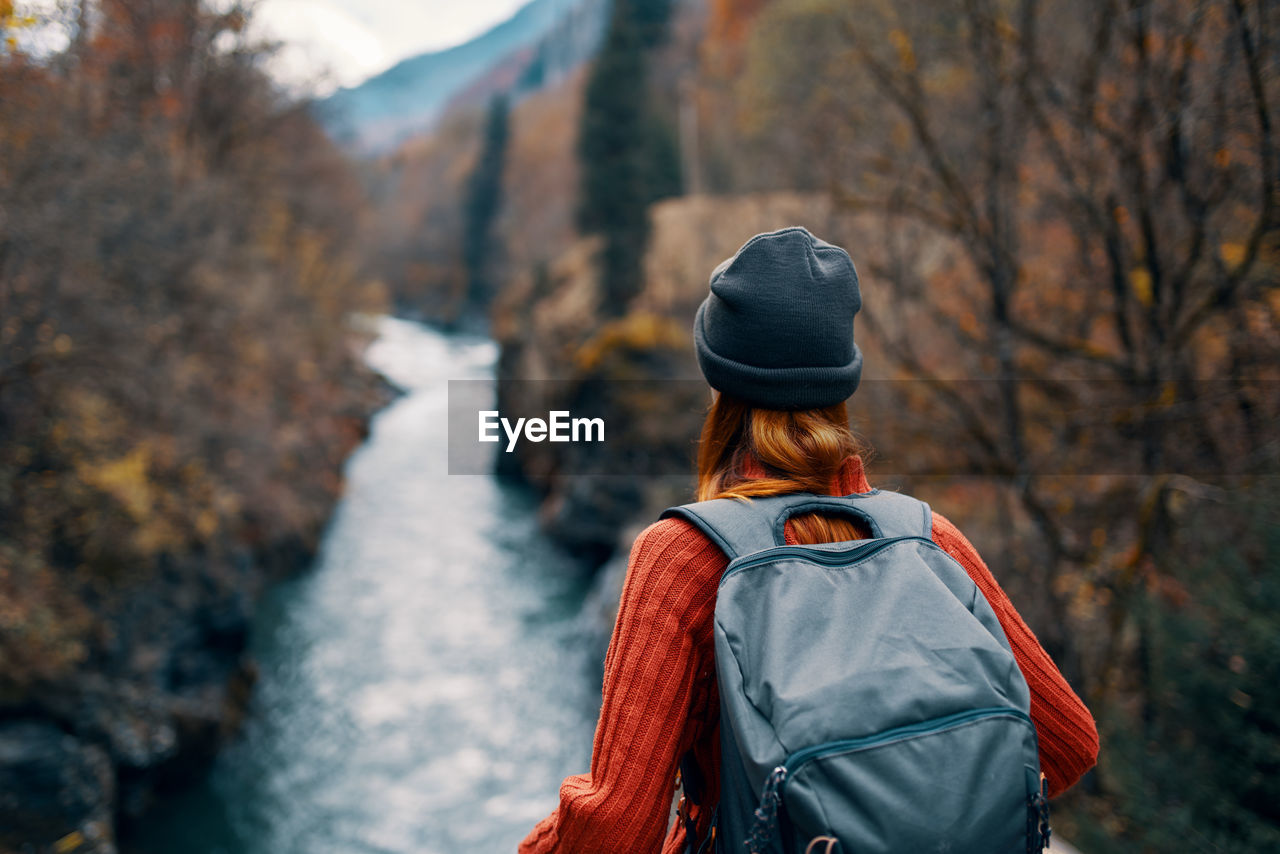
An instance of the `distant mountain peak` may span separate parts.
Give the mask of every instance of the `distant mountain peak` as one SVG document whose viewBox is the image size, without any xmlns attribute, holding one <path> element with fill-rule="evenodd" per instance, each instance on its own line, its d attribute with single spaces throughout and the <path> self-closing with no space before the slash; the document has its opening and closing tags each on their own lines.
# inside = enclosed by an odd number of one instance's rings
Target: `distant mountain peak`
<svg viewBox="0 0 1280 854">
<path fill-rule="evenodd" d="M 512 16 L 474 39 L 447 49 L 421 54 L 404 60 L 355 87 L 341 89 L 316 104 L 319 117 L 337 141 L 366 154 L 385 151 L 411 135 L 429 130 L 450 104 L 461 97 L 493 88 L 477 82 L 495 71 L 494 80 L 513 80 L 512 65 L 520 67 L 513 79 L 529 88 L 537 88 L 545 80 L 569 69 L 553 68 L 549 74 L 536 63 L 545 63 L 548 56 L 559 56 L 561 64 L 570 55 L 583 59 L 596 48 L 610 0 L 531 0 Z M 571 40 L 572 48 L 547 49 L 547 40 L 559 43 Z"/>
</svg>

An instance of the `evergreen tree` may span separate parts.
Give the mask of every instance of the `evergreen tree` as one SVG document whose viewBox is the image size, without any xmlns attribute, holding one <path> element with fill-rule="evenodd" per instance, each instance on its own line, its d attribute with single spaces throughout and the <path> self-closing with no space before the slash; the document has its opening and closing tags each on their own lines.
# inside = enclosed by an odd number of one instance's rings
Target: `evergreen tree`
<svg viewBox="0 0 1280 854">
<path fill-rule="evenodd" d="M 604 284 L 604 309 L 607 314 L 621 314 L 627 302 L 639 289 L 643 254 L 648 236 L 647 206 L 656 199 L 679 192 L 679 170 L 673 135 L 652 111 L 647 84 L 647 51 L 661 42 L 669 15 L 669 0 L 616 0 L 605 40 L 594 63 L 587 86 L 579 139 L 579 155 L 583 170 L 577 223 L 584 233 L 602 235 L 605 239 L 601 268 Z"/>
<path fill-rule="evenodd" d="M 490 239 L 493 222 L 501 205 L 502 182 L 509 129 L 509 101 L 503 94 L 493 97 L 489 107 L 480 156 L 468 180 L 464 211 L 463 255 L 467 276 L 467 305 L 478 306 L 486 304 L 493 296 L 494 288 L 488 277 L 492 268 L 493 243 Z"/>
</svg>

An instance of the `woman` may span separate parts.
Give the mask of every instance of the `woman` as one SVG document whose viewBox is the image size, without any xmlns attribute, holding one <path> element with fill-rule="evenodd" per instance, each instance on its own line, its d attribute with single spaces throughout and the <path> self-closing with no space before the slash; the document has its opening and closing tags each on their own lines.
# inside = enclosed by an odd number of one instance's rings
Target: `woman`
<svg viewBox="0 0 1280 854">
<path fill-rule="evenodd" d="M 711 293 L 698 311 L 694 333 L 699 364 L 709 384 L 719 392 L 703 426 L 698 459 L 698 500 L 803 492 L 836 495 L 869 492 L 858 444 L 849 429 L 846 402 L 861 378 L 861 355 L 852 337 L 853 319 L 861 304 L 856 272 L 846 251 L 818 239 L 802 228 L 790 228 L 755 236 L 711 274 Z M 595 737 L 590 773 L 565 779 L 558 808 L 521 843 L 520 854 L 685 851 L 686 829 L 680 820 L 668 827 L 678 766 L 687 753 L 703 779 L 706 796 L 689 811 L 699 839 L 705 838 L 719 788 L 719 708 L 712 629 L 717 587 L 729 558 L 689 521 L 669 517 L 643 530 L 633 546 L 615 627 L 606 658 L 602 710 Z M 1093 719 L 1014 608 L 972 545 L 951 522 L 934 512 L 931 538 L 963 567 L 994 609 L 1029 686 L 1042 766 L 1051 797 L 1073 785 L 1095 762 L 1099 743 Z M 849 519 L 810 513 L 788 520 L 785 539 L 791 544 L 835 542 L 870 536 Z"/>
</svg>

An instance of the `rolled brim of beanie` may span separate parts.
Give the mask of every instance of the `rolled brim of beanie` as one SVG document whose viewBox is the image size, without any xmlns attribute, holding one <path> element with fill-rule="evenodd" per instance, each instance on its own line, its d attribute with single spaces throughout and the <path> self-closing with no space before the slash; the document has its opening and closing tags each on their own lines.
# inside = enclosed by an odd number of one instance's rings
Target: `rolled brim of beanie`
<svg viewBox="0 0 1280 854">
<path fill-rule="evenodd" d="M 704 330 L 706 301 L 697 310 L 694 327 L 695 350 L 701 371 L 712 388 L 761 408 L 787 410 L 823 408 L 843 402 L 855 392 L 859 384 L 862 370 L 862 355 L 855 343 L 851 362 L 838 366 L 809 366 L 778 368 L 763 368 L 723 357 L 710 348 Z"/>
</svg>

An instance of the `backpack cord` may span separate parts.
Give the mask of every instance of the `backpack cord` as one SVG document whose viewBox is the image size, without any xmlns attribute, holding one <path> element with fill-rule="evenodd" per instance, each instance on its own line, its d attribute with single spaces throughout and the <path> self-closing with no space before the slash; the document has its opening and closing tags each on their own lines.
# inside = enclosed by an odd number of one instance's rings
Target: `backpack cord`
<svg viewBox="0 0 1280 854">
<path fill-rule="evenodd" d="M 1042 773 L 1040 789 L 1030 798 L 1030 806 L 1033 812 L 1033 822 L 1036 826 L 1037 833 L 1028 835 L 1028 854 L 1039 854 L 1049 846 L 1051 833 L 1049 822 L 1049 805 L 1047 785 L 1047 781 Z M 1033 848 L 1033 841 L 1036 847 Z"/>
<path fill-rule="evenodd" d="M 702 805 L 705 783 L 700 767 L 691 749 L 685 753 L 679 761 L 676 779 L 676 786 L 682 793 L 676 812 L 685 829 L 686 850 L 695 854 L 701 854 L 715 834 L 715 819 L 718 806 L 713 813 L 708 839 L 699 844 L 696 823 L 687 804 Z"/>
<path fill-rule="evenodd" d="M 712 811 L 707 835 L 699 845 L 697 837 L 697 827 L 686 807 L 686 802 L 698 803 L 691 796 L 687 795 L 680 798 L 677 808 L 677 814 L 685 829 L 685 854 L 701 854 L 713 850 L 715 839 L 717 834 L 718 812 L 718 803 Z"/>
<path fill-rule="evenodd" d="M 771 843 L 777 820 L 777 812 L 781 802 L 780 788 L 787 778 L 787 769 L 783 766 L 777 766 L 766 779 L 763 788 L 759 807 L 754 812 L 755 820 L 745 842 L 748 854 L 759 854 Z"/>
<path fill-rule="evenodd" d="M 717 832 L 718 814 L 718 805 L 712 812 L 709 828 L 707 836 L 697 848 L 696 854 L 704 854 L 708 852 L 714 851 Z"/>
<path fill-rule="evenodd" d="M 838 840 L 834 837 L 826 836 L 818 836 L 811 840 L 805 850 L 805 854 L 814 854 L 817 845 L 821 843 L 826 845 L 821 854 L 830 854 L 838 844 Z"/>
</svg>

